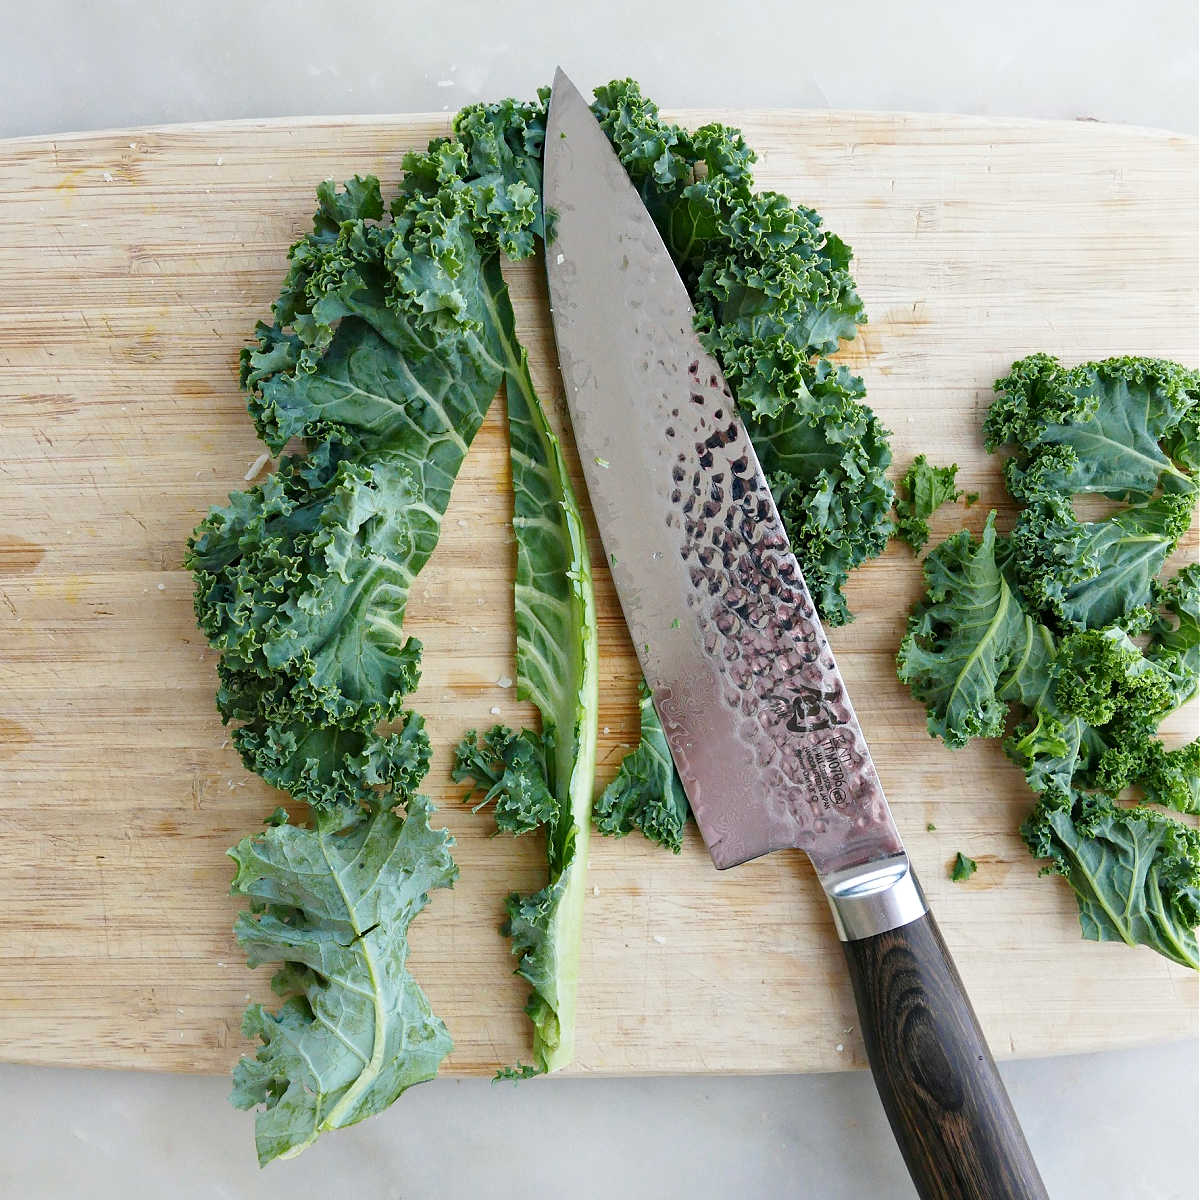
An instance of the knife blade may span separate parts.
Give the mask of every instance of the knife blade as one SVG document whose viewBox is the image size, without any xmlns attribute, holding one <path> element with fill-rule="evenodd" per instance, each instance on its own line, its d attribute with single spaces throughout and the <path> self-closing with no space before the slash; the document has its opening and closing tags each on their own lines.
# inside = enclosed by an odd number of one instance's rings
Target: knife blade
<svg viewBox="0 0 1200 1200">
<path fill-rule="evenodd" d="M 845 949 L 876 1083 L 919 1192 L 925 1197 L 1043 1198 L 1044 1189 L 959 978 L 913 874 L 864 736 L 755 453 L 719 365 L 699 343 L 689 294 L 647 209 L 582 96 L 559 69 L 552 88 L 545 148 L 546 263 L 552 318 L 567 403 L 590 499 L 623 612 L 680 777 L 714 864 L 722 870 L 779 848 L 802 848 L 814 863 Z"/>
</svg>

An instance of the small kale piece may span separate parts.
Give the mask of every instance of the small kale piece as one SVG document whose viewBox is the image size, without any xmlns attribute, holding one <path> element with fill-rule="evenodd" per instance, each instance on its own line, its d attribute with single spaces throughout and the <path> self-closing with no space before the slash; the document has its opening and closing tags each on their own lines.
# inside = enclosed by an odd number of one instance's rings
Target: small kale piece
<svg viewBox="0 0 1200 1200">
<path fill-rule="evenodd" d="M 675 770 L 669 747 L 648 688 L 643 679 L 639 688 L 641 737 L 638 746 L 623 759 L 617 774 L 593 805 L 593 823 L 601 834 L 623 836 L 636 827 L 648 838 L 678 853 L 681 849 L 683 829 L 690 812 L 687 796 Z"/>
<path fill-rule="evenodd" d="M 452 777 L 457 782 L 471 781 L 474 785 L 466 798 L 470 800 L 476 789 L 483 792 L 482 798 L 473 808 L 478 811 L 490 802 L 496 803 L 493 811 L 497 830 L 518 835 L 540 828 L 550 822 L 557 812 L 558 804 L 549 786 L 545 737 L 527 729 L 517 733 L 499 723 L 481 735 L 476 731 L 469 731 L 456 747 Z"/>
<path fill-rule="evenodd" d="M 918 554 L 930 537 L 928 517 L 942 505 L 956 501 L 963 493 L 954 487 L 957 470 L 957 463 L 945 468 L 928 464 L 924 454 L 918 454 L 902 479 L 895 504 L 897 535 Z"/>
<path fill-rule="evenodd" d="M 965 855 L 961 851 L 956 854 L 955 859 L 951 866 L 949 874 L 952 881 L 959 882 L 969 879 L 977 870 L 978 864 L 975 860 Z"/>
<path fill-rule="evenodd" d="M 536 1077 L 542 1073 L 535 1065 L 518 1062 L 512 1065 L 498 1069 L 492 1079 L 492 1083 L 506 1081 L 516 1083 Z"/>
</svg>

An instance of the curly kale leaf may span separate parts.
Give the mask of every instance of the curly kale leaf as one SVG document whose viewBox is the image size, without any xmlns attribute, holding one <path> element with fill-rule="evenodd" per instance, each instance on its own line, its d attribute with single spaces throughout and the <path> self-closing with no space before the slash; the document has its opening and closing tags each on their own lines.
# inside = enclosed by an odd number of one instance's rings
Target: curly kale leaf
<svg viewBox="0 0 1200 1200">
<path fill-rule="evenodd" d="M 497 103 L 467 105 L 453 120 L 454 137 L 433 139 L 426 152 L 406 155 L 403 164 L 405 172 L 400 194 L 420 193 L 445 204 L 448 193 L 468 210 L 475 238 L 496 245 L 513 260 L 528 257 L 535 249 L 535 237 L 543 236 L 541 193 L 547 93 L 543 91 L 536 102 L 520 102 L 509 98 Z"/>
<path fill-rule="evenodd" d="M 1054 660 L 1054 699 L 1059 709 L 1097 728 L 1117 721 L 1124 726 L 1142 722 L 1154 729 L 1162 717 L 1174 707 L 1172 681 L 1164 671 L 1149 660 L 1121 627 L 1115 626 L 1100 630 L 1087 630 L 1069 635 L 1060 642 Z"/>
<path fill-rule="evenodd" d="M 642 680 L 639 697 L 641 736 L 638 746 L 624 758 L 616 775 L 593 805 L 593 820 L 598 831 L 606 835 L 624 836 L 637 827 L 649 839 L 667 847 L 677 854 L 681 851 L 683 829 L 690 812 L 686 794 L 676 772 L 667 741 L 648 688 Z"/>
<path fill-rule="evenodd" d="M 286 1000 L 274 1014 L 258 1004 L 246 1009 L 243 1034 L 263 1042 L 254 1057 L 243 1057 L 235 1067 L 233 1101 L 238 1108 L 257 1108 L 256 1140 L 260 1164 L 299 1153 L 323 1132 L 348 1126 L 388 1107 L 407 1087 L 433 1077 L 453 1043 L 406 966 L 408 926 L 428 902 L 431 889 L 451 886 L 458 873 L 450 857 L 451 836 L 429 826 L 429 801 L 417 795 L 408 799 L 406 816 L 381 807 L 346 824 L 340 819 L 320 819 L 312 830 L 283 822 L 242 841 L 230 853 L 237 867 L 232 891 L 250 898 L 251 908 L 239 917 L 234 930 L 251 966 L 281 962 L 272 987 Z"/>
<path fill-rule="evenodd" d="M 1115 940 L 1149 946 L 1173 961 L 1200 969 L 1195 929 L 1200 923 L 1200 833 L 1144 807 L 1122 808 L 1099 796 L 1076 796 L 1064 803 L 1057 798 L 1040 803 L 1022 827 L 1022 835 L 1034 856 L 1051 861 L 1047 870 L 1064 875 L 1077 896 L 1083 937 L 1093 940 Z"/>
<path fill-rule="evenodd" d="M 955 487 L 957 463 L 945 468 L 928 464 L 924 454 L 919 454 L 903 477 L 895 504 L 897 535 L 918 553 L 928 541 L 930 534 L 927 518 L 943 504 L 955 502 L 963 493 Z"/>
<path fill-rule="evenodd" d="M 293 249 L 293 271 L 306 270 L 302 293 L 276 302 L 274 326 L 258 325 L 258 348 L 243 350 L 242 380 L 259 434 L 272 450 L 279 451 L 292 437 L 341 441 L 360 451 L 403 455 L 426 466 L 420 474 L 428 487 L 447 489 L 499 381 L 493 345 L 488 345 L 479 308 L 485 257 L 475 241 L 466 214 L 444 219 L 446 247 L 436 249 L 454 268 L 453 276 L 419 246 L 417 215 L 410 213 L 392 225 L 347 222 L 332 243 L 316 242 L 316 234 Z M 301 298 L 308 311 L 289 311 Z"/>
<path fill-rule="evenodd" d="M 888 516 L 894 494 L 885 472 L 892 459 L 886 432 L 870 409 L 859 401 L 864 394 L 861 380 L 843 367 L 835 368 L 825 359 L 806 371 L 807 395 L 805 402 L 768 417 L 748 417 L 746 424 L 812 596 L 827 624 L 840 625 L 852 620 L 842 589 L 850 572 L 862 562 L 881 553 L 893 528 Z"/>
<path fill-rule="evenodd" d="M 517 732 L 499 724 L 482 734 L 469 731 L 456 747 L 452 778 L 458 782 L 472 781 L 473 786 L 466 799 L 471 800 L 476 788 L 484 793 L 475 807 L 476 812 L 489 803 L 494 803 L 493 813 L 498 830 L 517 835 L 541 828 L 555 818 L 559 805 L 550 789 L 545 736 L 529 730 Z"/>
<path fill-rule="evenodd" d="M 473 196 L 463 186 L 432 194 L 410 189 L 393 204 L 394 220 L 386 223 L 377 180 L 354 178 L 342 192 L 322 184 L 312 233 L 292 247 L 289 274 L 275 306 L 275 325 L 260 328 L 259 349 L 243 353 L 243 380 L 260 434 L 275 449 L 297 434 L 309 439 L 309 454 L 284 459 L 275 475 L 210 513 L 189 542 L 188 564 L 196 575 L 196 616 L 210 643 L 220 650 L 218 706 L 225 719 L 243 723 L 233 736 L 249 768 L 316 804 L 333 803 L 339 794 L 350 807 L 395 776 L 405 755 L 398 743 L 375 737 L 378 723 L 393 719 L 418 680 L 421 645 L 401 630 L 409 589 L 436 545 L 454 478 L 502 378 L 495 333 L 484 306 L 484 276 L 498 275 L 494 233 L 474 235 Z"/>
<path fill-rule="evenodd" d="M 366 465 L 341 459 L 327 443 L 306 459 L 288 458 L 260 487 L 231 496 L 229 507 L 213 510 L 191 538 L 188 565 L 194 573 L 196 616 L 211 645 L 221 651 L 228 684 L 221 699 L 222 715 L 246 719 L 263 712 L 264 704 L 252 695 L 257 678 L 276 684 L 269 698 L 313 721 L 369 727 L 396 714 L 401 697 L 415 686 L 420 647 L 403 634 L 401 626 L 409 588 L 436 541 L 437 521 L 424 509 L 413 511 L 419 492 L 409 464 L 399 459 Z M 235 687 L 245 675 L 246 687 Z"/>
<path fill-rule="evenodd" d="M 798 369 L 815 355 L 833 352 L 865 319 L 849 270 L 850 252 L 842 241 L 822 229 L 820 215 L 773 192 L 754 192 L 750 167 L 755 158 L 738 131 L 714 123 L 691 132 L 662 122 L 657 108 L 630 79 L 598 87 L 593 110 L 645 201 L 693 295 L 703 339 L 719 360 L 745 411 L 758 415 L 772 415 L 795 393 Z"/>
<path fill-rule="evenodd" d="M 1004 470 L 1010 492 L 1025 505 L 1013 529 L 1014 575 L 1023 594 L 1042 619 L 1058 628 L 1098 628 L 1123 619 L 1152 600 L 1154 579 L 1191 521 L 1200 484 L 1197 412 L 1200 407 L 1200 373 L 1164 360 L 1126 357 L 1065 368 L 1049 355 L 1035 355 L 1013 364 L 1010 375 L 996 382 L 996 396 L 983 426 L 989 450 L 1011 443 L 1016 451 Z M 1080 521 L 1073 510 L 1072 497 L 1090 493 L 1127 503 L 1102 521 Z"/>
<path fill-rule="evenodd" d="M 1061 628 L 1096 628 L 1120 620 L 1152 600 L 1154 580 L 1190 523 L 1195 502 L 1193 496 L 1168 492 L 1142 504 L 1128 506 L 1102 521 L 1086 522 L 1076 518 L 1069 497 L 1053 494 L 1036 496 L 1019 514 L 1011 534 L 1013 573 L 1023 596 L 1036 611 Z"/>
<path fill-rule="evenodd" d="M 983 425 L 988 450 L 1012 443 L 1018 451 L 1005 470 L 1011 492 L 1019 499 L 1050 492 L 1067 495 L 1096 492 L 1116 500 L 1147 501 L 1157 490 L 1195 492 L 1195 468 L 1181 470 L 1172 457 L 1189 458 L 1176 443 L 1182 422 L 1200 401 L 1200 373 L 1166 360 L 1130 357 L 1117 358 L 1065 368 L 1050 355 L 1036 354 L 1013 364 L 1010 375 L 996 382 L 996 396 Z"/>
<path fill-rule="evenodd" d="M 421 715 L 406 711 L 400 730 L 387 733 L 367 733 L 360 729 L 310 725 L 301 721 L 289 724 L 256 722 L 235 728 L 231 737 L 247 768 L 261 777 L 271 786 L 287 792 L 319 812 L 334 807 L 372 807 L 384 802 L 389 795 L 409 795 L 429 770 L 430 748 Z"/>
<path fill-rule="evenodd" d="M 1049 664 L 1054 651 L 1051 633 L 1024 612 L 999 561 L 993 514 L 989 516 L 978 544 L 966 530 L 952 536 L 930 553 L 923 564 L 928 593 L 911 615 L 898 655 L 899 677 L 927 709 L 929 732 L 953 747 L 963 746 L 973 737 L 999 737 L 1012 700 L 1034 709 L 1049 685 Z"/>
<path fill-rule="evenodd" d="M 1178 707 L 1196 695 L 1200 682 L 1200 564 L 1193 563 L 1184 568 L 1167 584 L 1155 587 L 1155 600 L 1163 611 L 1153 625 L 1147 656 L 1172 678 L 1174 693 L 1173 707 Z"/>
<path fill-rule="evenodd" d="M 822 229 L 819 215 L 775 193 L 753 191 L 753 155 L 737 130 L 714 124 L 691 131 L 666 123 L 632 80 L 621 80 L 597 89 L 593 110 L 651 213 L 692 296 L 700 339 L 722 364 L 768 478 L 804 576 L 826 623 L 837 625 L 852 619 L 841 591 L 851 569 L 882 552 L 891 531 L 892 487 L 885 474 L 891 460 L 887 432 L 863 401 L 863 381 L 823 359 L 866 319 L 849 270 L 850 248 Z"/>
</svg>

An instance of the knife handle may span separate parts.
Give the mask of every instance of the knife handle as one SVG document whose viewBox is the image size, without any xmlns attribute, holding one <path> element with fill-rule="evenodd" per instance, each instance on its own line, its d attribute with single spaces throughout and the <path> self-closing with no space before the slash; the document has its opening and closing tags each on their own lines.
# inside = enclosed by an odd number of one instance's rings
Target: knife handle
<svg viewBox="0 0 1200 1200">
<path fill-rule="evenodd" d="M 1048 1196 L 958 973 L 931 913 L 927 913 L 898 927 L 843 942 L 870 1064 L 888 1118 L 921 1200 L 1045 1200 Z"/>
</svg>

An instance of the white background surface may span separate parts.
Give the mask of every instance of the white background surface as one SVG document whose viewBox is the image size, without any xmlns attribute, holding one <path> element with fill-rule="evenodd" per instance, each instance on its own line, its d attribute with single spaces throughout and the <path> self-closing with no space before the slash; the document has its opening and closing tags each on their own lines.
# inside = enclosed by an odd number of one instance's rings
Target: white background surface
<svg viewBox="0 0 1200 1200">
<path fill-rule="evenodd" d="M 0 0 L 0 137 L 147 123 L 258 116 L 442 110 L 474 100 L 530 94 L 560 60 L 581 86 L 631 74 L 664 106 L 764 106 L 896 109 L 1121 121 L 1194 133 L 1197 128 L 1197 6 L 1190 0 L 977 3 L 927 0 L 843 4 L 614 1 L 584 6 L 520 0 L 450 3 L 215 0 L 202 4 L 156 0 Z M 256 1172 L 249 1117 L 226 1106 L 227 1080 L 0 1067 L 0 1196 L 13 1198 L 304 1197 L 351 1195 L 368 1200 L 485 1197 L 811 1197 L 815 1200 L 904 1199 L 913 1196 L 868 1076 L 539 1081 L 517 1088 L 443 1079 L 413 1091 L 381 1117 L 323 1140 L 299 1160 Z M 1054 1200 L 1193 1200 L 1200 1192 L 1197 1164 L 1197 1047 L 1190 1045 L 1004 1065 L 1003 1072 Z"/>
</svg>

